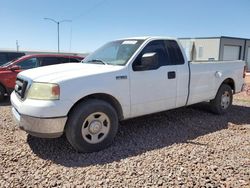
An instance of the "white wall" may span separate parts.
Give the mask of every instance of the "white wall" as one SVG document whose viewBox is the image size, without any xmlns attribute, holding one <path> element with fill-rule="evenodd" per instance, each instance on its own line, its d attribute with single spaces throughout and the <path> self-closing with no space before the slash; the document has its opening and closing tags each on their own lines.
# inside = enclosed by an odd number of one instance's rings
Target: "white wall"
<svg viewBox="0 0 250 188">
<path fill-rule="evenodd" d="M 189 56 L 191 57 L 190 59 L 194 61 L 206 61 L 210 59 L 219 60 L 220 39 L 221 38 L 205 38 L 203 39 L 180 39 L 181 44 L 182 44 L 184 49 L 190 53 Z"/>
<path fill-rule="evenodd" d="M 217 38 L 215 39 L 196 39 L 195 42 L 195 55 L 194 53 L 195 60 L 200 61 L 212 59 L 217 60 L 219 60 L 219 55 L 220 41 L 219 37 L 217 40 Z"/>
</svg>

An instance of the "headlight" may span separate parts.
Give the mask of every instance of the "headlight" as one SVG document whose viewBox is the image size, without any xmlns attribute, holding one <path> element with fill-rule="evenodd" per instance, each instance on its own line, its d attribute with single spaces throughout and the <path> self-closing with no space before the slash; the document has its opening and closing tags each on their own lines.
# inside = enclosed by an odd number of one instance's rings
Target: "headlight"
<svg viewBox="0 0 250 188">
<path fill-rule="evenodd" d="M 27 98 L 31 99 L 46 100 L 58 100 L 60 96 L 60 89 L 59 85 L 55 84 L 47 83 L 32 83 L 31 87 L 30 88 L 28 93 Z"/>
</svg>

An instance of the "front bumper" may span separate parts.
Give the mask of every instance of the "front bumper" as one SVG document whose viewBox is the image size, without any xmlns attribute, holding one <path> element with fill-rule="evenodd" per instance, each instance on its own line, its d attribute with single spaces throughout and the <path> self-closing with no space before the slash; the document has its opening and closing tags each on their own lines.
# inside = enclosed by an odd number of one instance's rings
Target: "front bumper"
<svg viewBox="0 0 250 188">
<path fill-rule="evenodd" d="M 64 129 L 67 119 L 67 117 L 47 118 L 43 118 L 33 117 L 25 115 L 20 114 L 14 107 L 12 107 L 12 111 L 14 118 L 16 121 L 19 127 L 24 130 L 31 135 L 38 137 L 45 138 L 55 138 L 60 137 L 63 133 Z"/>
</svg>

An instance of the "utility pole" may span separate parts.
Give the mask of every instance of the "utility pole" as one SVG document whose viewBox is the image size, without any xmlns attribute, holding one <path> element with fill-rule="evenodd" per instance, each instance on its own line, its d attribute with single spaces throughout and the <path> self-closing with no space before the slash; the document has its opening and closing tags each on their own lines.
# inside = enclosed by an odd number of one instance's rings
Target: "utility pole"
<svg viewBox="0 0 250 188">
<path fill-rule="evenodd" d="M 60 34 L 59 26 L 60 28 L 60 23 L 65 22 L 72 22 L 72 20 L 65 20 L 57 21 L 51 18 L 44 18 L 45 20 L 49 20 L 57 24 L 57 32 L 58 38 L 57 36 L 58 40 L 58 43 L 57 41 L 58 45 L 58 54 L 60 51 L 60 36 L 59 32 Z"/>
<path fill-rule="evenodd" d="M 58 54 L 60 51 L 60 43 L 59 30 L 60 22 L 57 22 L 57 26 L 58 40 Z"/>
<path fill-rule="evenodd" d="M 19 51 L 19 47 L 18 40 L 16 40 L 16 47 L 17 53 Z"/>
</svg>

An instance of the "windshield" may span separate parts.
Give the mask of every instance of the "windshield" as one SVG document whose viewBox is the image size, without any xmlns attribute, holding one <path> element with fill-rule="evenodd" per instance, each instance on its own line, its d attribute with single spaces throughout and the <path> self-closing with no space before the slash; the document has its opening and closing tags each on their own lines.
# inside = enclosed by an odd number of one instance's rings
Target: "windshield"
<svg viewBox="0 0 250 188">
<path fill-rule="evenodd" d="M 83 63 L 89 63 L 102 64 L 107 65 L 105 64 L 114 65 L 125 65 L 131 57 L 144 41 L 145 40 L 121 40 L 117 41 L 109 42 L 91 54 L 86 57 L 82 62 Z"/>
</svg>

